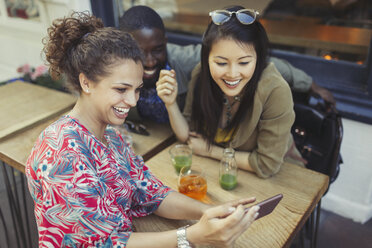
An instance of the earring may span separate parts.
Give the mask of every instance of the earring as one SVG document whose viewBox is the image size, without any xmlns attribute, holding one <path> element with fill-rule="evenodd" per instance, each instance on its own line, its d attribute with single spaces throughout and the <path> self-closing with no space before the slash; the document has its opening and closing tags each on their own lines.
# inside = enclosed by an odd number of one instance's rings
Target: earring
<svg viewBox="0 0 372 248">
<path fill-rule="evenodd" d="M 85 92 L 88 93 L 89 93 L 89 89 L 86 89 Z"/>
</svg>

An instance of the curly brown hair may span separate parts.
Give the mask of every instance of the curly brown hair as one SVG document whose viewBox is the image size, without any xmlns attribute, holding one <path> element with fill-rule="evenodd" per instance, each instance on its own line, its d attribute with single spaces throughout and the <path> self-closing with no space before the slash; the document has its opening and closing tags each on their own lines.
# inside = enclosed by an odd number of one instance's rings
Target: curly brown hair
<svg viewBox="0 0 372 248">
<path fill-rule="evenodd" d="M 50 67 L 50 72 L 53 78 L 58 78 L 63 74 L 70 89 L 81 92 L 79 80 L 79 74 L 82 73 L 90 80 L 94 82 L 98 82 L 100 78 L 104 77 L 108 75 L 111 67 L 117 64 L 118 60 L 129 59 L 142 63 L 143 59 L 141 51 L 137 44 L 130 34 L 111 27 L 104 27 L 102 20 L 87 13 L 83 12 L 73 12 L 70 17 L 67 17 L 53 21 L 52 26 L 48 28 L 48 36 L 43 39 L 45 58 Z"/>
</svg>

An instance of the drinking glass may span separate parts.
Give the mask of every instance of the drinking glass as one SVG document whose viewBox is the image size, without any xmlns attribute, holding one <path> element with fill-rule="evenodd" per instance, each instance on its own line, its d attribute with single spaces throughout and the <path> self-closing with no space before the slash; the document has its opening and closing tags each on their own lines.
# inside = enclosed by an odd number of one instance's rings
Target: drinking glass
<svg viewBox="0 0 372 248">
<path fill-rule="evenodd" d="M 174 168 L 177 174 L 179 174 L 181 170 L 181 169 L 185 167 L 185 171 L 186 173 L 190 169 L 192 161 L 192 152 L 191 148 L 187 145 L 183 144 L 177 144 L 169 150 L 169 151 Z"/>
<path fill-rule="evenodd" d="M 179 192 L 197 200 L 202 200 L 206 197 L 207 189 L 207 181 L 203 170 L 199 166 L 193 165 L 189 170 L 185 167 L 181 168 L 180 171 L 178 178 L 178 190 Z"/>
</svg>

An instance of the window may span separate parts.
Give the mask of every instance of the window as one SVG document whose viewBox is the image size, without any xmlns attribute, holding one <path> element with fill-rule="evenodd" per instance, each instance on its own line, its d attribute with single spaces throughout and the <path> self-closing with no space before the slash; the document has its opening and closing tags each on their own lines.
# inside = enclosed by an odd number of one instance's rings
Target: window
<svg viewBox="0 0 372 248">
<path fill-rule="evenodd" d="M 261 12 L 261 21 L 267 32 L 273 48 L 273 55 L 287 60 L 292 64 L 308 73 L 320 85 L 330 90 L 334 95 L 337 101 L 337 107 L 343 116 L 372 124 L 372 54 L 370 50 L 372 33 L 372 5 L 368 0 L 346 1 L 304 0 L 264 0 L 253 2 L 254 6 L 248 6 Z M 231 5 L 230 1 L 220 1 L 206 0 L 202 1 L 180 0 L 116 0 L 121 3 L 120 10 L 124 10 L 138 4 L 147 5 L 153 8 L 162 16 L 167 30 L 173 34 L 182 35 L 183 43 L 199 41 L 209 21 L 208 11 Z M 246 1 L 235 1 L 234 4 L 245 6 Z"/>
<path fill-rule="evenodd" d="M 43 13 L 40 13 L 40 5 L 39 0 L 0 0 L 0 18 L 1 20 L 0 27 L 11 30 L 14 28 L 17 29 L 23 29 L 27 31 L 33 30 L 42 33 L 40 32 L 44 31 L 45 26 L 42 20 Z"/>
<path fill-rule="evenodd" d="M 24 0 L 20 1 L 10 0 L 5 0 L 5 5 L 3 8 L 5 7 L 6 11 L 8 17 L 13 18 L 20 18 L 34 20 L 39 21 L 39 9 L 36 0 Z"/>
</svg>

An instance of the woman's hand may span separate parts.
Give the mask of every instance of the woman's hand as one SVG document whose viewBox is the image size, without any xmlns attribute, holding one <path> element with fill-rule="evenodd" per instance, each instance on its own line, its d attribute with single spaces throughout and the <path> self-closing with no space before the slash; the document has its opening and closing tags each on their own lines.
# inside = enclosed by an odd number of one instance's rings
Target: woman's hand
<svg viewBox="0 0 372 248">
<path fill-rule="evenodd" d="M 258 215 L 259 207 L 257 206 L 250 208 L 246 214 L 243 204 L 251 203 L 255 201 L 255 198 L 247 198 L 215 207 L 207 209 L 199 221 L 199 222 L 187 229 L 187 237 L 190 242 L 196 244 L 207 244 L 219 247 L 231 247 L 234 245 L 235 241 L 242 233 L 246 231 Z"/>
<path fill-rule="evenodd" d="M 187 142 L 194 154 L 207 157 L 210 157 L 211 149 L 208 148 L 208 145 L 205 139 L 199 134 L 195 132 L 189 132 L 189 138 Z"/>
<path fill-rule="evenodd" d="M 160 72 L 159 79 L 156 84 L 156 88 L 158 96 L 160 97 L 165 104 L 166 105 L 171 105 L 175 103 L 177 96 L 178 90 L 176 78 L 175 73 L 176 72 L 172 69 L 173 70 L 161 70 Z"/>
</svg>

